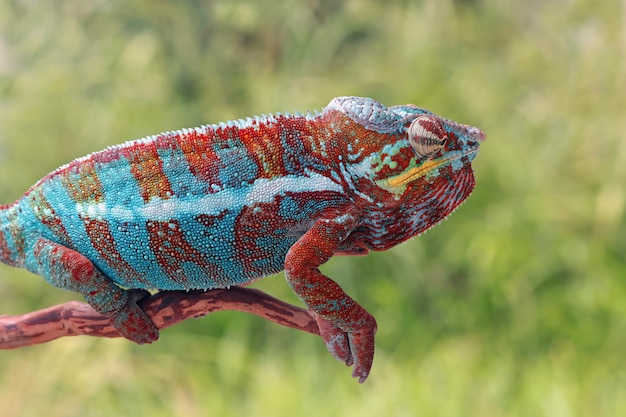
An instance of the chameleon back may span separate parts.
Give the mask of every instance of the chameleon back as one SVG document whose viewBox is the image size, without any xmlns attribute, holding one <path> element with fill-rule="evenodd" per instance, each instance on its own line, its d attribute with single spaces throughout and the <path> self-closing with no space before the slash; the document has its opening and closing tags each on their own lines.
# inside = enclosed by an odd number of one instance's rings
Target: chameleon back
<svg viewBox="0 0 626 417">
<path fill-rule="evenodd" d="M 86 255 L 106 275 L 123 286 L 134 288 L 181 289 L 226 287 L 241 284 L 283 270 L 286 252 L 304 232 L 320 211 L 346 198 L 337 182 L 315 172 L 322 167 L 328 169 L 328 163 L 312 149 L 313 139 L 321 136 L 317 116 L 287 116 L 277 115 L 166 133 L 112 147 L 76 160 L 56 170 L 34 185 L 16 205 L 12 212 L 22 226 L 4 241 L 23 241 L 17 245 L 20 259 L 37 234 Z"/>
</svg>

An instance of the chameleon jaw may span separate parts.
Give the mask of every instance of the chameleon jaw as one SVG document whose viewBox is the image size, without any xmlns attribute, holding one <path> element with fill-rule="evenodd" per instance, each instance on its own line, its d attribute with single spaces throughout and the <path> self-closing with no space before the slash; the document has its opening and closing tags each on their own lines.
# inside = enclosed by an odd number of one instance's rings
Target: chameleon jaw
<svg viewBox="0 0 626 417">
<path fill-rule="evenodd" d="M 395 194 L 402 195 L 408 184 L 417 179 L 427 175 L 439 166 L 450 163 L 465 156 L 477 153 L 478 147 L 468 152 L 464 152 L 453 155 L 449 157 L 435 160 L 429 160 L 415 167 L 413 167 L 397 175 L 376 181 L 377 185 L 382 188 Z"/>
</svg>

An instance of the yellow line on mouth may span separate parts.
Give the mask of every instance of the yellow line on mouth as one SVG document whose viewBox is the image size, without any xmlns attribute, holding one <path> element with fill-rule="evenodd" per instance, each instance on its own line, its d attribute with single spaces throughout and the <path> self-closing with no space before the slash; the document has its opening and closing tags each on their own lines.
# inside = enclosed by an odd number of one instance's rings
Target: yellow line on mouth
<svg viewBox="0 0 626 417">
<path fill-rule="evenodd" d="M 451 159 L 445 159 L 437 161 L 430 160 L 425 162 L 418 167 L 415 167 L 400 174 L 394 177 L 391 177 L 387 179 L 388 186 L 395 187 L 407 184 L 417 178 L 423 175 L 434 168 L 441 165 L 450 160 Z"/>
<path fill-rule="evenodd" d="M 405 185 L 414 180 L 424 175 L 428 172 L 437 167 L 456 159 L 478 152 L 478 146 L 475 149 L 454 155 L 448 158 L 436 160 L 429 160 L 423 163 L 418 167 L 412 168 L 403 173 L 393 177 L 388 178 L 386 181 L 390 187 L 396 187 Z"/>
</svg>

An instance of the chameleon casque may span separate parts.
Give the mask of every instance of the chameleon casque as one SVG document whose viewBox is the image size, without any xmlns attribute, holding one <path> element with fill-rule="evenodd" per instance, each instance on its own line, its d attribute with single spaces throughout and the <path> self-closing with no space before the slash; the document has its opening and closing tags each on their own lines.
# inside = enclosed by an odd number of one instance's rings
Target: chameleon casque
<svg viewBox="0 0 626 417">
<path fill-rule="evenodd" d="M 354 368 L 353 375 L 363 382 L 369 374 L 374 354 L 375 318 L 317 269 L 335 254 L 359 255 L 387 249 L 421 233 L 442 220 L 470 195 L 475 183 L 471 164 L 485 135 L 479 129 L 442 118 L 413 105 L 387 107 L 370 98 L 337 97 L 322 112 L 290 115 L 276 114 L 164 133 L 115 146 L 79 158 L 45 176 L 12 205 L 0 206 L 0 261 L 10 265 L 25 268 L 58 287 L 81 293 L 92 307 L 107 317 L 124 337 L 141 344 L 155 341 L 160 333 L 136 302 L 149 293 L 135 289 L 177 290 L 225 288 L 241 285 L 283 270 L 291 288 L 315 315 L 325 345 L 336 358 Z"/>
</svg>

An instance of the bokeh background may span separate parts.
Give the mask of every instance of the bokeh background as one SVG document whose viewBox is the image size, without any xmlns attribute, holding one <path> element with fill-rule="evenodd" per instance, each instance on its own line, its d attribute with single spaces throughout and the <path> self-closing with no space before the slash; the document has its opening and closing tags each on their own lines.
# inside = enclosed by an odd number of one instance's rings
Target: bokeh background
<svg viewBox="0 0 626 417">
<path fill-rule="evenodd" d="M 72 159 L 117 143 L 164 131 L 264 113 L 322 108 L 335 95 L 369 95 L 388 105 L 414 103 L 455 120 L 480 126 L 488 136 L 474 164 L 478 184 L 474 194 L 451 218 L 425 235 L 388 251 L 363 258 L 337 257 L 322 268 L 378 318 L 377 353 L 371 376 L 363 386 L 350 378 L 350 370 L 332 359 L 319 339 L 242 313 L 221 313 L 166 329 L 158 343 L 141 348 L 126 341 L 76 337 L 15 351 L 0 351 L 0 415 L 5 416 L 415 416 L 626 416 L 626 242 L 624 206 L 626 197 L 626 3 L 622 0 L 529 0 L 346 1 L 162 0 L 0 0 L 0 203 L 12 202 L 41 176 Z M 54 288 L 29 273 L 0 265 L 0 314 L 19 314 L 81 297 Z M 257 286 L 297 304 L 281 275 L 260 281 Z"/>
</svg>

